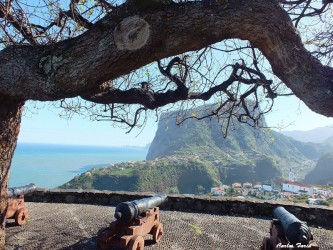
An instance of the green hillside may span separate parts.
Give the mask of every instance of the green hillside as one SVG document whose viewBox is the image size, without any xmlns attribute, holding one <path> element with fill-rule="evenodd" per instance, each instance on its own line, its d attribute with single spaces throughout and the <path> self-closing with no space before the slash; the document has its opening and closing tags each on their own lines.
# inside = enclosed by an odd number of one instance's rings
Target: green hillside
<svg viewBox="0 0 333 250">
<path fill-rule="evenodd" d="M 177 126 L 174 113 L 166 113 L 161 116 L 155 137 L 150 146 L 146 161 L 131 162 L 116 164 L 107 168 L 95 169 L 82 174 L 65 184 L 60 188 L 83 188 L 104 190 L 125 191 L 181 193 L 207 194 L 211 187 L 222 184 L 231 184 L 235 182 L 269 183 L 286 176 L 290 168 L 302 178 L 313 168 L 317 159 L 325 152 L 333 151 L 330 146 L 312 143 L 303 143 L 268 129 L 257 130 L 247 125 L 232 121 L 233 126 L 229 128 L 228 136 L 224 138 L 220 125 L 216 119 L 204 119 L 199 121 L 194 119 L 186 120 L 181 126 Z"/>
<path fill-rule="evenodd" d="M 325 185 L 329 183 L 333 183 L 333 153 L 328 153 L 324 155 L 319 159 L 315 168 L 305 176 L 305 182 L 312 184 L 323 185 Z"/>
<path fill-rule="evenodd" d="M 281 175 L 278 168 L 272 159 L 268 158 L 259 160 L 255 166 L 236 164 L 226 168 L 218 163 L 200 159 L 196 156 L 186 157 L 172 156 L 166 158 L 150 161 L 141 161 L 116 164 L 106 168 L 93 169 L 76 177 L 69 182 L 59 187 L 64 189 L 74 188 L 123 191 L 127 191 L 175 193 L 185 193 L 204 194 L 208 193 L 211 187 L 221 185 L 221 183 L 230 184 L 237 181 L 245 182 L 248 181 L 254 182 L 272 180 Z"/>
<path fill-rule="evenodd" d="M 135 191 L 144 192 L 148 191 L 170 193 L 197 193 L 195 194 L 206 193 L 213 186 L 220 184 L 217 169 L 213 168 L 211 164 L 197 159 L 175 158 L 172 157 L 155 161 L 141 161 L 116 164 L 107 168 L 97 169 L 92 170 L 78 176 L 69 182 L 59 188 L 75 188 L 107 190 Z"/>
<path fill-rule="evenodd" d="M 193 119 L 186 120 L 182 126 L 176 126 L 176 119 L 172 114 L 168 113 L 161 116 L 157 131 L 146 158 L 148 160 L 174 155 L 196 155 L 202 158 L 214 161 L 220 161 L 225 166 L 236 164 L 255 166 L 255 161 L 263 157 L 269 157 L 274 159 L 279 163 L 282 173 L 286 175 L 290 167 L 298 172 L 301 178 L 314 167 L 315 163 L 321 155 L 327 152 L 333 151 L 333 147 L 321 144 L 300 142 L 274 131 L 267 129 L 255 129 L 245 124 L 234 122 L 235 126 L 231 127 L 225 139 L 221 130 L 221 126 L 216 119 L 205 119 L 200 121 Z"/>
</svg>

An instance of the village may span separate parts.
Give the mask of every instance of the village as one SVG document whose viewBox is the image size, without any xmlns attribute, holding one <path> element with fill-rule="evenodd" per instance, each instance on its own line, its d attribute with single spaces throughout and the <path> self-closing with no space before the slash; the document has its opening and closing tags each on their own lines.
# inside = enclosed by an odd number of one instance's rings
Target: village
<svg viewBox="0 0 333 250">
<path fill-rule="evenodd" d="M 278 183 L 259 183 L 243 182 L 245 183 L 236 182 L 229 185 L 221 185 L 217 187 L 211 187 L 210 193 L 207 195 L 216 196 L 234 197 L 241 198 L 252 199 L 269 200 L 288 201 L 296 203 L 305 203 L 311 205 L 320 205 L 333 207 L 333 185 L 327 186 L 311 185 L 299 182 L 296 178 L 294 173 L 290 169 L 288 175 L 288 179 Z M 154 166 L 158 161 L 157 159 L 150 161 L 129 161 L 125 163 L 117 164 L 111 164 L 107 167 L 120 171 L 125 171 L 132 167 L 140 165 L 144 165 L 148 163 Z M 172 160 L 174 164 L 180 161 L 187 161 L 188 157 L 165 157 L 165 159 Z"/>
<path fill-rule="evenodd" d="M 306 203 L 310 205 L 323 205 L 333 207 L 333 187 L 328 188 L 317 186 L 310 185 L 306 184 L 296 181 L 295 176 L 290 169 L 288 176 L 288 179 L 281 182 L 280 186 L 277 185 L 275 186 L 271 184 L 253 184 L 249 182 L 242 183 L 234 182 L 231 186 L 227 185 L 222 185 L 218 187 L 212 187 L 210 194 L 214 196 L 232 196 L 240 198 L 260 199 L 269 200 L 274 200 L 291 201 L 297 203 Z"/>
</svg>

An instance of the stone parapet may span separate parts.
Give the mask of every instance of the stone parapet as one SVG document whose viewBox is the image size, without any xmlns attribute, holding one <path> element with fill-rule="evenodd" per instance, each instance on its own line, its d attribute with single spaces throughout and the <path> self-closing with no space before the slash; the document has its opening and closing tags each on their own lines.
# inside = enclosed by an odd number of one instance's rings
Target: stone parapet
<svg viewBox="0 0 333 250">
<path fill-rule="evenodd" d="M 308 224 L 331 228 L 333 224 L 333 209 L 327 207 L 278 202 L 272 201 L 251 200 L 242 198 L 233 198 L 185 195 L 169 195 L 167 202 L 162 205 L 160 209 L 175 211 L 215 214 L 232 215 L 251 217 L 263 217 L 272 218 L 273 210 L 276 206 L 283 206 L 301 220 L 306 221 Z M 25 196 L 25 200 L 29 202 L 64 203 L 115 206 L 121 202 L 148 197 L 156 195 L 153 193 L 120 192 L 110 191 L 86 190 L 38 189 L 33 193 Z"/>
</svg>

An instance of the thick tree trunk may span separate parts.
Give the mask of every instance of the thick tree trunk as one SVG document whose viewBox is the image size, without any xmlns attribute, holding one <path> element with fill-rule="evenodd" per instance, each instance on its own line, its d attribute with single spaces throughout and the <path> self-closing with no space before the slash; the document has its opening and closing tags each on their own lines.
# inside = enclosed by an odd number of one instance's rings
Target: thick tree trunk
<svg viewBox="0 0 333 250">
<path fill-rule="evenodd" d="M 9 47 L 0 52 L 0 93 L 25 99 L 42 100 L 53 100 L 77 96 L 88 96 L 100 90 L 99 85 L 106 81 L 115 79 L 134 70 L 157 60 L 193 50 L 197 50 L 226 39 L 237 38 L 250 41 L 266 56 L 272 67 L 273 72 L 312 110 L 323 115 L 333 117 L 333 68 L 324 66 L 305 49 L 299 35 L 288 15 L 281 7 L 278 0 L 241 0 L 225 1 L 205 0 L 169 5 L 164 9 L 133 11 L 121 6 L 98 22 L 88 31 L 78 37 L 48 46 L 17 46 Z M 121 102 L 118 92 L 114 92 L 114 102 Z"/>
<path fill-rule="evenodd" d="M 21 101 L 6 97 L 0 95 L 1 104 L 0 105 L 0 249 L 4 249 L 5 243 L 5 218 L 7 202 L 7 188 L 9 176 L 9 170 L 11 165 L 12 159 L 17 142 L 17 139 L 19 131 L 24 101 Z"/>
</svg>

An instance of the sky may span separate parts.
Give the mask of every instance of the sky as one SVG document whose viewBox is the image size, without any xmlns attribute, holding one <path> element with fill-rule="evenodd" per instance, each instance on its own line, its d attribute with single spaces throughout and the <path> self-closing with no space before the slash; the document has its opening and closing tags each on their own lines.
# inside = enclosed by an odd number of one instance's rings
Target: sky
<svg viewBox="0 0 333 250">
<path fill-rule="evenodd" d="M 288 97 L 279 97 L 275 99 L 274 107 L 270 113 L 266 115 L 266 120 L 269 126 L 270 126 L 277 130 L 288 131 L 297 130 L 306 131 L 314 129 L 320 127 L 324 127 L 333 125 L 333 118 L 328 118 L 322 115 L 316 113 L 312 111 L 300 100 L 294 96 Z"/>
<path fill-rule="evenodd" d="M 81 116 L 74 116 L 70 120 L 59 117 L 60 109 L 46 107 L 33 112 L 27 112 L 22 118 L 21 128 L 18 140 L 18 142 L 41 143 L 61 144 L 84 145 L 115 146 L 145 146 L 153 140 L 158 125 L 152 120 L 148 121 L 146 127 L 143 129 L 133 129 L 131 133 L 126 133 L 128 129 L 115 128 L 111 122 L 99 121 L 101 122 L 91 121 Z"/>
<path fill-rule="evenodd" d="M 145 146 L 153 140 L 157 129 L 157 123 L 153 118 L 148 121 L 145 127 L 141 130 L 134 130 L 130 133 L 126 134 L 127 129 L 114 128 L 110 122 L 93 122 L 80 116 L 73 117 L 70 121 L 59 117 L 59 110 L 40 109 L 36 114 L 29 113 L 22 118 L 21 130 L 19 137 L 19 142 L 47 143 L 60 144 L 96 145 L 111 146 Z M 282 128 L 282 130 L 301 130 L 305 131 L 324 126 L 333 125 L 333 118 L 328 118 L 317 114 L 308 109 L 304 104 L 295 97 L 280 97 L 275 100 L 275 104 L 272 112 L 266 116 L 266 120 L 269 126 L 273 127 Z M 68 5 L 68 0 L 61 1 L 65 9 Z"/>
<path fill-rule="evenodd" d="M 35 113 L 28 112 L 23 117 L 18 142 L 42 143 L 63 144 L 86 145 L 117 146 L 145 146 L 152 141 L 155 135 L 158 124 L 155 119 L 151 118 L 142 130 L 135 129 L 127 135 L 126 129 L 114 128 L 110 122 L 94 122 L 79 116 L 74 116 L 70 121 L 59 117 L 59 109 L 44 108 Z M 295 97 L 280 97 L 275 100 L 275 105 L 272 112 L 266 116 L 266 120 L 269 126 L 279 128 L 283 130 L 310 130 L 319 127 L 323 127 L 333 125 L 333 118 L 328 118 L 313 112 L 306 107 L 305 104 Z"/>
</svg>

